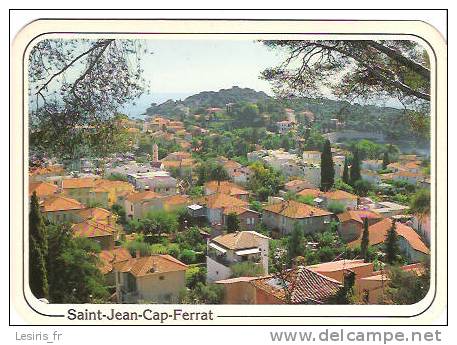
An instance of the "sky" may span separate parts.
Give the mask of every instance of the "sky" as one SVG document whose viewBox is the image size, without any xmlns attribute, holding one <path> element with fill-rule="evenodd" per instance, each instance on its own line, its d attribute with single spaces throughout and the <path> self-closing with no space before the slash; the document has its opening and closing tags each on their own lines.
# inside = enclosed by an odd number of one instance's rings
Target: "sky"
<svg viewBox="0 0 457 345">
<path fill-rule="evenodd" d="M 169 99 L 183 99 L 188 96 L 204 91 L 217 91 L 223 88 L 229 88 L 236 85 L 240 87 L 248 87 L 272 95 L 269 82 L 259 79 L 260 74 L 265 68 L 277 65 L 282 59 L 279 52 L 271 50 L 260 43 L 250 40 L 168 40 L 147 40 L 147 47 L 152 54 L 144 55 L 142 63 L 144 70 L 143 76 L 150 84 L 150 95 L 143 95 L 137 102 L 136 106 L 129 106 L 127 110 L 132 115 L 145 109 L 152 102 L 160 103 Z"/>
<path fill-rule="evenodd" d="M 142 64 L 144 68 L 143 76 L 149 83 L 149 94 L 144 94 L 132 104 L 127 105 L 123 111 L 128 115 L 136 117 L 141 115 L 151 103 L 161 103 L 169 99 L 178 100 L 203 91 L 216 91 L 234 86 L 247 87 L 273 95 L 269 82 L 258 78 L 265 68 L 276 66 L 285 59 L 285 52 L 271 49 L 256 41 L 243 39 L 235 40 L 213 40 L 151 39 L 145 41 L 149 53 L 143 56 Z M 401 104 L 396 100 L 374 102 L 379 105 L 401 108 Z M 328 98 L 334 98 L 329 93 Z"/>
</svg>

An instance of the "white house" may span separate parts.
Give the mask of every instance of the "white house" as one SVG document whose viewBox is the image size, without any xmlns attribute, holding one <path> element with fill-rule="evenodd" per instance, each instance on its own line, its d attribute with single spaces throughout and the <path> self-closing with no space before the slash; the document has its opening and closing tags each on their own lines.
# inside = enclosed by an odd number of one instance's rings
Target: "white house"
<svg viewBox="0 0 457 345">
<path fill-rule="evenodd" d="M 212 282 L 223 279 L 231 278 L 232 274 L 232 266 L 247 261 L 262 267 L 263 274 L 268 274 L 269 248 L 269 242 L 270 238 L 254 231 L 239 231 L 241 232 L 230 233 L 218 236 L 207 242 L 207 281 Z"/>
</svg>

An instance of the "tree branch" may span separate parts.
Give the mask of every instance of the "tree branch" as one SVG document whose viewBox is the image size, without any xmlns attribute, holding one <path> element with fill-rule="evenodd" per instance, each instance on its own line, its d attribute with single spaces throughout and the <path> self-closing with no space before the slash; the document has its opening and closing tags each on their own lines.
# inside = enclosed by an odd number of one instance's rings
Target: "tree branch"
<svg viewBox="0 0 457 345">
<path fill-rule="evenodd" d="M 375 41 L 367 41 L 368 45 L 383 53 L 392 59 L 404 65 L 420 75 L 424 78 L 428 80 L 430 79 L 430 70 L 424 66 L 406 57 L 400 53 L 386 46 Z"/>
<path fill-rule="evenodd" d="M 52 81 L 52 80 L 63 73 L 75 63 L 83 57 L 89 54 L 96 49 L 106 44 L 111 44 L 114 39 L 108 39 L 110 40 L 105 40 L 96 44 L 92 47 L 86 51 L 82 53 L 76 57 L 69 63 L 66 65 L 59 71 L 52 75 L 48 81 L 40 87 L 36 93 L 37 94 L 41 94 L 41 90 L 42 92 Z"/>
</svg>

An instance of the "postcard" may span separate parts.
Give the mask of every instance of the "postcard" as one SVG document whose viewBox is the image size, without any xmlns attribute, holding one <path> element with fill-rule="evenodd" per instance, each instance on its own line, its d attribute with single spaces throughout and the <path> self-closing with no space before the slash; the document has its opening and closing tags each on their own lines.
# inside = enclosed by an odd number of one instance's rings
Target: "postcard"
<svg viewBox="0 0 457 345">
<path fill-rule="evenodd" d="M 439 31 L 420 21 L 168 20 L 41 19 L 30 23 L 18 33 L 12 46 L 11 160 L 11 254 L 10 281 L 11 305 L 29 325 L 381 325 L 430 325 L 447 307 L 447 46 Z"/>
</svg>

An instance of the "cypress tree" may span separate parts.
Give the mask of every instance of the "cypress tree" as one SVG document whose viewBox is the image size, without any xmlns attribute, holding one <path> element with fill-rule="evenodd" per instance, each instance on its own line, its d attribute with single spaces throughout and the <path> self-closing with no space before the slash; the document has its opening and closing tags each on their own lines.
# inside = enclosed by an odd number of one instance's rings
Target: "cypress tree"
<svg viewBox="0 0 457 345">
<path fill-rule="evenodd" d="M 354 185 L 356 181 L 360 180 L 361 178 L 360 165 L 359 152 L 357 148 L 356 148 L 353 153 L 352 166 L 351 164 L 350 175 L 350 179 L 351 185 Z"/>
<path fill-rule="evenodd" d="M 35 297 L 40 298 L 47 297 L 48 291 L 48 284 L 46 264 L 47 260 L 48 250 L 46 228 L 40 211 L 38 198 L 35 191 L 31 198 L 29 218 L 29 282 L 30 288 Z"/>
<path fill-rule="evenodd" d="M 346 156 L 345 158 L 344 167 L 342 179 L 344 183 L 349 184 L 350 184 L 349 169 L 348 164 L 348 160 Z"/>
<path fill-rule="evenodd" d="M 363 223 L 363 230 L 361 242 L 361 257 L 365 260 L 363 261 L 368 262 L 368 256 L 369 236 L 369 229 L 368 220 L 365 216 Z"/>
<path fill-rule="evenodd" d="M 335 175 L 334 165 L 332 157 L 330 141 L 326 140 L 324 144 L 323 150 L 321 156 L 321 190 L 326 191 L 330 190 L 333 186 L 334 182 L 334 173 Z"/>
<path fill-rule="evenodd" d="M 386 260 L 389 264 L 393 264 L 397 259 L 397 256 L 400 252 L 400 250 L 398 242 L 398 235 L 396 229 L 396 225 L 395 220 L 392 220 L 392 225 L 387 234 L 384 243 L 386 256 Z"/>
<path fill-rule="evenodd" d="M 383 157 L 383 161 L 382 165 L 383 169 L 386 169 L 387 167 L 390 163 L 389 156 L 387 151 L 385 151 Z"/>
</svg>

